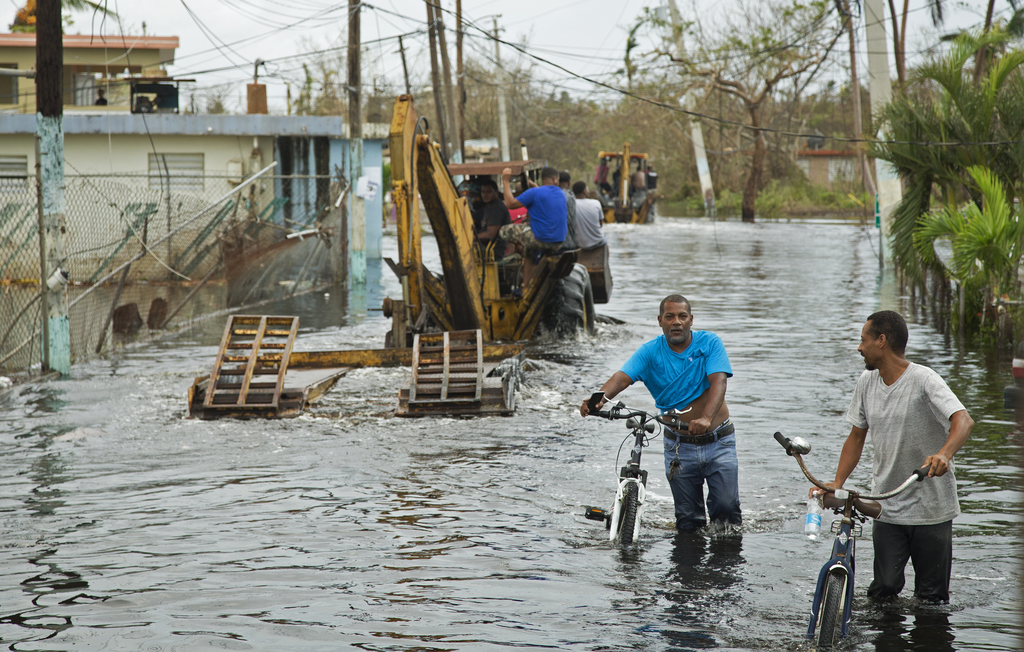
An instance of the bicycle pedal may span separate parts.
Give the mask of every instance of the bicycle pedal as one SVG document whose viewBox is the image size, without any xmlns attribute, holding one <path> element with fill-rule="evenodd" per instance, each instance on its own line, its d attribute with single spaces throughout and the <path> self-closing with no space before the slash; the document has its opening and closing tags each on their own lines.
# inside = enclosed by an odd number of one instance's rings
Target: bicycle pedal
<svg viewBox="0 0 1024 652">
<path fill-rule="evenodd" d="M 601 508 L 597 507 L 587 507 L 585 513 L 585 518 L 589 520 L 599 521 L 603 521 L 607 519 L 606 511 Z"/>
</svg>

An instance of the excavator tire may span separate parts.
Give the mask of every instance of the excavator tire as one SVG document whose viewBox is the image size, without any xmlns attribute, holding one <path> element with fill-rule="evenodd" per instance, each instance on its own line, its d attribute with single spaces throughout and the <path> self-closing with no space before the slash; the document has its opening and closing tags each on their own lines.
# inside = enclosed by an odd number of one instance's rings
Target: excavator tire
<svg viewBox="0 0 1024 652">
<path fill-rule="evenodd" d="M 586 267 L 577 262 L 568 276 L 558 280 L 549 298 L 542 321 L 545 330 L 561 337 L 573 335 L 582 330 L 589 334 L 594 334 L 596 327 L 596 316 L 591 283 Z"/>
</svg>

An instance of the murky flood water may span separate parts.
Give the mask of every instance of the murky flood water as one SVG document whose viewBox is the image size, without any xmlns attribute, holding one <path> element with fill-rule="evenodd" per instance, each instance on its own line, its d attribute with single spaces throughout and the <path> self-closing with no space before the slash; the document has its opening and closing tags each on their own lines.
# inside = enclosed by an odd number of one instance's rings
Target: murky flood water
<svg viewBox="0 0 1024 652">
<path fill-rule="evenodd" d="M 530 371 L 514 418 L 401 420 L 390 416 L 407 369 L 363 369 L 345 377 L 314 412 L 292 421 L 186 421 L 185 388 L 211 366 L 223 325 L 210 323 L 177 337 L 74 367 L 72 379 L 17 389 L 0 403 L 0 641 L 10 650 L 485 650 L 539 648 L 594 650 L 808 650 L 804 635 L 817 568 L 828 558 L 830 541 L 810 541 L 800 532 L 807 482 L 770 435 L 777 430 L 807 438 L 814 447 L 808 463 L 829 478 L 849 428 L 842 419 L 862 363 L 855 351 L 861 323 L 879 307 L 909 309 L 877 272 L 872 229 L 833 224 L 746 224 L 663 219 L 656 226 L 609 226 L 615 284 L 613 301 L 597 310 L 627 322 L 603 326 L 597 337 L 530 345 Z M 740 535 L 677 537 L 657 442 L 644 458 L 653 495 L 638 547 L 626 553 L 606 542 L 604 527 L 582 518 L 584 504 L 609 505 L 614 491 L 617 448 L 626 432 L 620 423 L 578 417 L 577 406 L 645 340 L 657 335 L 657 301 L 676 290 L 691 298 L 697 327 L 722 336 L 735 372 L 727 397 L 737 429 L 744 524 Z M 857 599 L 848 650 L 1018 650 L 1018 433 L 1002 409 L 1001 388 L 1010 381 L 1010 362 L 948 341 L 919 318 L 912 326 L 908 357 L 942 373 L 979 423 L 956 462 L 964 515 L 956 520 L 951 605 L 924 607 L 908 599 L 880 608 L 863 597 L 871 575 L 871 546 L 866 537 L 858 549 Z M 398 282 L 374 269 L 366 295 L 308 295 L 266 310 L 302 317 L 301 349 L 380 347 L 387 326 L 376 308 L 383 293 L 399 296 Z M 640 384 L 621 397 L 632 406 L 653 407 Z M 863 463 L 853 481 L 866 487 L 870 465 Z"/>
</svg>

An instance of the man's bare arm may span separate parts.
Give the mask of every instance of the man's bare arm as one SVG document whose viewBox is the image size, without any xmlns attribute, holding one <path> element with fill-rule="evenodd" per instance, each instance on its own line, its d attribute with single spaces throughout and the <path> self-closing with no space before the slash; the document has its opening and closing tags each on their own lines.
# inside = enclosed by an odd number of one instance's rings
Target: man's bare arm
<svg viewBox="0 0 1024 652">
<path fill-rule="evenodd" d="M 498 233 L 500 229 L 500 225 L 494 224 L 496 225 L 490 225 L 484 230 L 477 233 L 477 238 L 481 240 L 485 240 L 489 241 L 494 240 Z"/>
<path fill-rule="evenodd" d="M 927 457 L 922 467 L 929 467 L 928 477 L 935 477 L 944 475 L 948 470 L 950 461 L 966 441 L 975 423 L 966 410 L 961 410 L 950 416 L 951 423 L 950 432 L 944 445 L 937 453 Z"/>
<path fill-rule="evenodd" d="M 510 184 L 511 172 L 511 168 L 504 168 L 502 172 L 503 190 L 503 197 L 506 207 L 511 210 L 522 207 L 524 206 L 513 196 Z"/>
<path fill-rule="evenodd" d="M 599 409 L 609 400 L 617 395 L 622 391 L 634 383 L 627 374 L 617 370 L 602 387 L 600 391 L 604 392 L 606 398 L 597 407 Z M 581 406 L 580 411 L 581 415 L 585 417 L 589 415 L 589 407 L 585 399 Z"/>
</svg>

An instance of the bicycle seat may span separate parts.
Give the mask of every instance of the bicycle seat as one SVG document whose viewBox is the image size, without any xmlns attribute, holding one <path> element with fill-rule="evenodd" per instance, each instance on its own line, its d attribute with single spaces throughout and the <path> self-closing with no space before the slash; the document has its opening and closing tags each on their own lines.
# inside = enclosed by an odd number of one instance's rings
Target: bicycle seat
<svg viewBox="0 0 1024 652">
<path fill-rule="evenodd" d="M 861 513 L 871 518 L 877 518 L 882 512 L 882 504 L 873 500 L 862 499 L 858 497 L 854 499 L 854 507 Z M 845 505 L 845 500 L 836 498 L 834 492 L 828 492 L 823 495 L 822 500 L 823 507 L 831 509 L 842 509 Z"/>
</svg>

